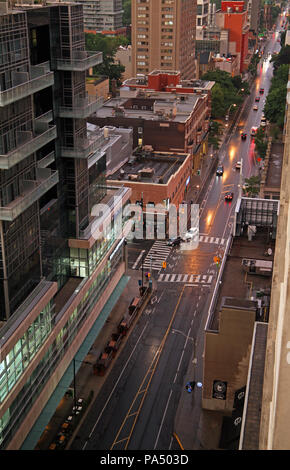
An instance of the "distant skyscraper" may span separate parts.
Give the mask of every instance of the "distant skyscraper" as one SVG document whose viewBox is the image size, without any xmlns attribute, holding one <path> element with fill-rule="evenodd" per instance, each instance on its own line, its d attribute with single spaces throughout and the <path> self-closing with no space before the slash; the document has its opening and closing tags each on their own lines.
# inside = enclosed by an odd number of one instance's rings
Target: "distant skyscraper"
<svg viewBox="0 0 290 470">
<path fill-rule="evenodd" d="M 156 69 L 161 70 L 180 70 L 182 78 L 187 79 L 194 78 L 195 74 L 195 59 L 196 11 L 197 0 L 132 0 L 132 69 L 133 75 L 140 74 L 147 74 Z"/>
<path fill-rule="evenodd" d="M 115 34 L 122 31 L 123 27 L 122 19 L 123 13 L 122 4 L 122 0 L 77 0 L 77 3 L 83 4 L 84 20 L 84 27 L 86 31 L 90 31 L 98 33 L 108 33 Z"/>
<path fill-rule="evenodd" d="M 203 38 L 203 32 L 207 25 L 208 25 L 209 7 L 209 0 L 197 0 L 197 5 L 196 26 L 196 39 L 198 40 L 202 40 Z"/>
</svg>

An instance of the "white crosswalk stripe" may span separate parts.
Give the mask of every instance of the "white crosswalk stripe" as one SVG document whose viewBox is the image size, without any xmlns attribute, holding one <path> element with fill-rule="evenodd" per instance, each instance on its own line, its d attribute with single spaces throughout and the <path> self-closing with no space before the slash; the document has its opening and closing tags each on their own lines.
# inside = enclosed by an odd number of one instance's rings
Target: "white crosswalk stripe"
<svg viewBox="0 0 290 470">
<path fill-rule="evenodd" d="M 213 275 L 198 275 L 178 274 L 174 274 L 168 273 L 170 274 L 161 273 L 158 278 L 158 282 L 175 282 L 186 283 L 184 282 L 197 284 L 199 283 L 202 284 L 211 284 L 213 280 Z"/>
<path fill-rule="evenodd" d="M 225 239 L 223 238 L 211 236 L 203 235 L 199 235 L 199 242 L 202 243 L 207 243 L 211 244 L 224 245 L 225 241 Z"/>
<path fill-rule="evenodd" d="M 148 270 L 152 269 L 153 270 L 159 271 L 162 267 L 162 262 L 166 260 L 170 253 L 172 248 L 168 246 L 166 241 L 162 241 L 158 240 L 159 241 L 155 241 L 144 260 L 143 265 L 143 269 Z"/>
</svg>

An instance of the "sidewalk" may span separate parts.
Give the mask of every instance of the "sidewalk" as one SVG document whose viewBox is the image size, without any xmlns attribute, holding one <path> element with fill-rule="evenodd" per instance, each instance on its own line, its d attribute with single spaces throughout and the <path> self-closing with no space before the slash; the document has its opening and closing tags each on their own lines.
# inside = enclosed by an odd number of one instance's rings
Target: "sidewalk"
<svg viewBox="0 0 290 470">
<path fill-rule="evenodd" d="M 76 427 L 74 429 L 74 423 L 75 415 L 71 412 L 76 402 L 72 396 L 64 395 L 59 404 L 52 418 L 46 427 L 34 450 L 44 450 L 53 449 L 65 450 L 69 448 L 74 439 L 77 435 L 80 426 L 88 413 L 93 402 L 96 398 L 116 361 L 116 359 L 124 347 L 128 338 L 131 333 L 135 323 L 139 317 L 146 304 L 142 307 L 127 334 L 123 339 L 115 357 L 110 364 L 104 376 L 98 376 L 93 374 L 93 366 L 100 354 L 104 349 L 111 337 L 112 333 L 115 333 L 120 322 L 123 317 L 128 310 L 128 306 L 133 298 L 140 295 L 138 281 L 140 278 L 140 272 L 135 270 L 127 270 L 130 278 L 126 286 L 116 304 L 112 310 L 100 333 L 92 345 L 88 354 L 80 364 L 76 362 L 75 367 L 80 369 L 76 372 L 75 379 L 75 386 L 77 393 L 76 401 L 83 400 L 76 405 L 81 405 L 82 409 L 77 419 Z M 59 441 L 62 438 L 60 433 L 65 434 L 66 438 L 61 445 Z M 155 287 L 155 283 L 153 279 L 153 292 Z M 70 388 L 73 389 L 73 380 Z"/>
</svg>

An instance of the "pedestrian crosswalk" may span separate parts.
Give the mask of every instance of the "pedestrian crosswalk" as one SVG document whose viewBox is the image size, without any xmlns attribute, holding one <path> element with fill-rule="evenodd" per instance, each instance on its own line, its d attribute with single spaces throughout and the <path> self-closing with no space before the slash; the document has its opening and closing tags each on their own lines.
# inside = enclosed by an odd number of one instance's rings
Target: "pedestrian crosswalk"
<svg viewBox="0 0 290 470">
<path fill-rule="evenodd" d="M 199 243 L 207 243 L 211 244 L 224 245 L 225 241 L 225 239 L 223 238 L 211 236 L 205 235 L 201 235 L 200 233 L 199 238 Z M 193 241 L 197 241 L 197 236 L 196 239 Z"/>
<path fill-rule="evenodd" d="M 155 241 L 153 245 L 149 251 L 143 262 L 143 269 L 148 271 L 152 270 L 159 271 L 162 267 L 162 262 L 166 260 L 172 248 L 168 246 L 166 241 L 158 240 L 156 241 Z M 141 269 L 142 265 L 140 265 Z"/>
<path fill-rule="evenodd" d="M 148 271 L 152 270 L 159 271 L 162 267 L 162 262 L 166 261 L 173 247 L 167 245 L 167 240 L 156 240 L 147 254 L 143 262 L 143 269 Z M 196 242 L 197 240 L 201 243 L 214 244 L 220 246 L 225 244 L 225 239 L 220 237 L 210 236 L 206 234 L 199 234 L 199 236 L 192 239 Z M 142 251 L 136 260 L 132 268 L 133 269 L 142 269 L 142 256 L 145 250 Z"/>
<path fill-rule="evenodd" d="M 178 282 L 182 283 L 199 284 L 211 284 L 213 280 L 214 276 L 212 275 L 207 275 L 183 274 L 161 273 L 158 278 L 158 282 Z"/>
</svg>

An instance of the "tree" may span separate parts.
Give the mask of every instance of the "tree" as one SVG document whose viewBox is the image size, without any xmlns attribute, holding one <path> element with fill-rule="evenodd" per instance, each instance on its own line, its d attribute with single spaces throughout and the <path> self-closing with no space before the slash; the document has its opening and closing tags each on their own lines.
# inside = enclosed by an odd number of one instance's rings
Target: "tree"
<svg viewBox="0 0 290 470">
<path fill-rule="evenodd" d="M 215 84 L 212 90 L 212 113 L 211 117 L 214 119 L 223 117 L 232 104 L 239 105 L 243 100 L 242 96 L 238 94 L 239 88 L 243 83 L 239 78 L 233 77 L 228 73 L 224 71 L 218 70 L 208 72 L 202 76 L 202 80 L 208 80 L 215 81 Z"/>
<path fill-rule="evenodd" d="M 276 124 L 281 128 L 283 127 L 284 123 L 285 108 L 286 104 L 287 86 L 288 77 L 289 69 L 289 65 L 283 64 L 276 70 L 273 77 L 271 82 L 271 86 L 268 94 L 266 100 L 264 111 L 266 117 L 271 123 Z"/>
<path fill-rule="evenodd" d="M 114 37 L 106 37 L 100 34 L 87 33 L 85 35 L 86 45 L 86 49 L 92 51 L 99 51 L 103 52 L 103 62 L 99 65 L 94 68 L 94 73 L 98 75 L 107 76 L 110 80 L 110 86 L 112 78 L 117 80 L 117 86 L 121 85 L 122 74 L 125 72 L 125 66 L 114 63 L 114 57 L 120 45 L 126 45 L 128 42 L 127 38 L 122 36 Z"/>
<path fill-rule="evenodd" d="M 259 54 L 257 53 L 252 56 L 248 69 L 249 73 L 255 77 L 257 74 L 257 66 L 260 60 Z"/>
<path fill-rule="evenodd" d="M 260 158 L 265 158 L 267 147 L 267 142 L 264 128 L 262 127 L 260 127 L 257 131 L 255 138 L 255 148 Z"/>
<path fill-rule="evenodd" d="M 222 127 L 220 123 L 216 121 L 211 121 L 210 124 L 209 136 L 208 141 L 209 144 L 212 145 L 215 150 L 218 150 L 220 143 L 221 137 L 220 139 L 221 131 L 221 127 Z"/>
<path fill-rule="evenodd" d="M 247 195 L 249 197 L 254 197 L 258 195 L 259 194 L 260 186 L 260 177 L 258 176 L 251 176 L 250 178 L 246 178 L 245 181 L 243 188 L 243 193 Z"/>
<path fill-rule="evenodd" d="M 274 73 L 276 72 L 276 71 L 281 65 L 286 64 L 290 64 L 290 45 L 286 45 L 281 47 L 279 54 L 276 55 L 272 57 L 271 62 L 273 63 Z"/>
<path fill-rule="evenodd" d="M 211 113 L 211 117 L 214 119 L 223 117 L 225 115 L 227 107 L 225 106 L 224 93 L 222 88 L 217 82 L 212 89 L 212 96 Z"/>
<path fill-rule="evenodd" d="M 123 24 L 127 26 L 129 26 L 131 23 L 131 0 L 123 0 L 123 9 L 124 13 L 123 14 Z"/>
</svg>

